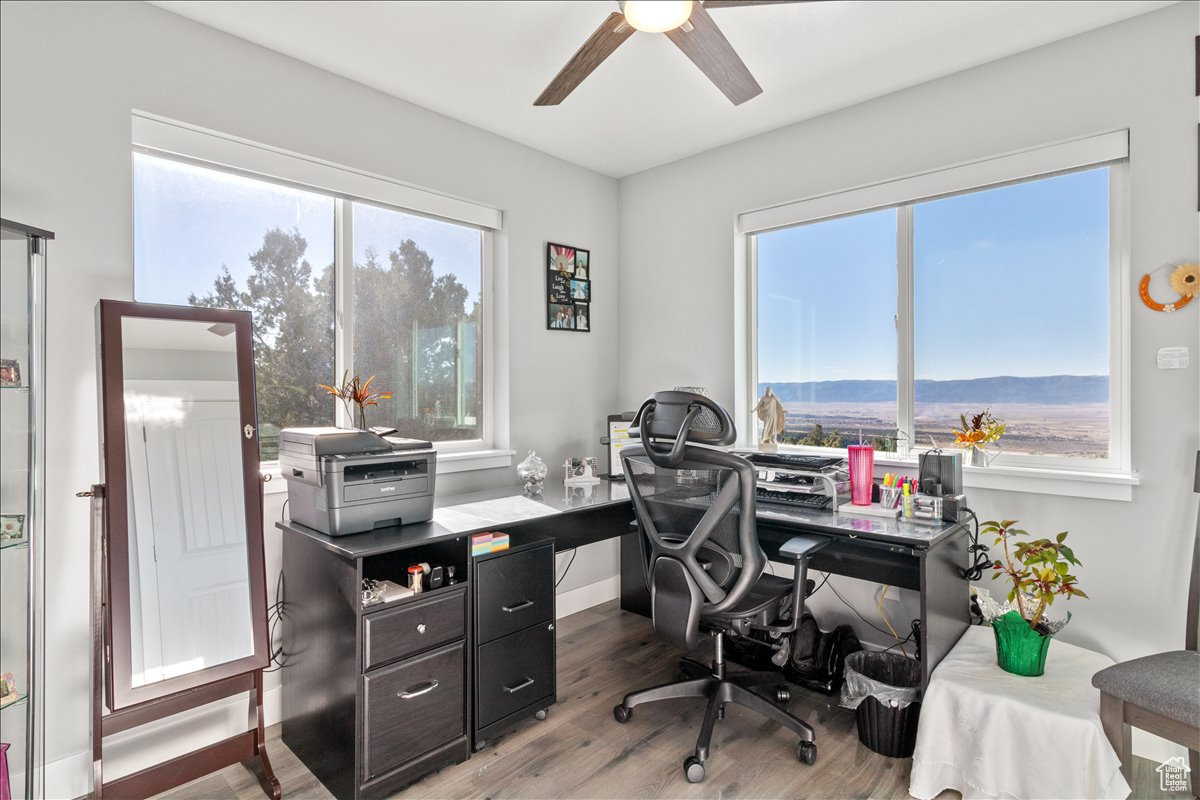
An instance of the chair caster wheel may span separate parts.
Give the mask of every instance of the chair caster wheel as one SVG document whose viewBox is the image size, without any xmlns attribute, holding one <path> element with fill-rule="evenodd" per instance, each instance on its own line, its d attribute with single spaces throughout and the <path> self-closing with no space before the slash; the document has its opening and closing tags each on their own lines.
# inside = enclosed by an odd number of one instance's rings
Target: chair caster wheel
<svg viewBox="0 0 1200 800">
<path fill-rule="evenodd" d="M 536 712 L 534 716 L 536 720 L 541 721 L 547 719 L 548 709 L 541 709 Z"/>
<path fill-rule="evenodd" d="M 614 718 L 620 723 L 626 723 L 632 718 L 632 709 L 626 707 L 622 704 L 618 704 L 613 710 Z"/>
<path fill-rule="evenodd" d="M 817 749 L 814 742 L 801 741 L 797 746 L 796 753 L 798 760 L 808 765 L 812 765 L 816 761 Z"/>
<path fill-rule="evenodd" d="M 781 686 L 776 688 L 775 697 L 775 702 L 780 705 L 787 704 L 790 700 L 790 690 L 784 686 Z"/>
<path fill-rule="evenodd" d="M 486 747 L 487 743 L 485 740 L 476 740 L 472 748 L 473 752 L 477 753 Z"/>
<path fill-rule="evenodd" d="M 694 756 L 688 756 L 684 762 L 684 770 L 686 778 L 690 783 L 699 783 L 703 781 L 705 777 L 705 769 L 703 763 Z"/>
</svg>

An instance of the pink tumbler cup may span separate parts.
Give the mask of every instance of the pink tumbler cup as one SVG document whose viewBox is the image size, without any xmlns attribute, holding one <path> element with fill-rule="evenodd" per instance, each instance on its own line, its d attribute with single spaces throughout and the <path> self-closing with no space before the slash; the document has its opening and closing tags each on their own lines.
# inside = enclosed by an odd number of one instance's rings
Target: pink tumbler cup
<svg viewBox="0 0 1200 800">
<path fill-rule="evenodd" d="M 871 502 L 873 479 L 874 448 L 870 445 L 849 445 L 847 449 L 849 466 L 852 505 L 863 506 L 869 506 Z"/>
</svg>

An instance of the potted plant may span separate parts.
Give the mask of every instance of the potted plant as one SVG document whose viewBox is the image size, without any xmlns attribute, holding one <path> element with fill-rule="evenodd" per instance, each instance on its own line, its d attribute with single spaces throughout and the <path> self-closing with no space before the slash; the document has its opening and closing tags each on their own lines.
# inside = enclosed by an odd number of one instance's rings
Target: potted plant
<svg viewBox="0 0 1200 800">
<path fill-rule="evenodd" d="M 374 391 L 370 388 L 376 376 L 371 376 L 363 383 L 357 375 L 350 378 L 348 371 L 344 373 L 342 383 L 336 387 L 322 384 L 318 386 L 342 401 L 356 428 L 366 431 L 365 407 L 377 405 L 379 400 L 392 399 L 392 392 Z"/>
<path fill-rule="evenodd" d="M 997 663 L 1004 670 L 1017 675 L 1038 676 L 1043 675 L 1050 638 L 1067 623 L 1070 615 L 1052 622 L 1044 616 L 1057 595 L 1088 597 L 1077 585 L 1077 578 L 1068 571 L 1071 566 L 1082 566 L 1066 542 L 1068 532 L 1064 531 L 1057 534 L 1054 540 L 1044 539 L 1010 543 L 1014 538 L 1028 536 L 1027 532 L 1016 527 L 1017 520 L 983 522 L 981 533 L 995 535 L 994 544 L 1003 551 L 1003 560 L 994 560 L 992 579 L 1006 577 L 1013 583 L 1008 595 L 1009 605 L 1015 603 L 1015 608 L 994 618 L 992 624 L 997 646 Z"/>
<path fill-rule="evenodd" d="M 967 449 L 970 454 L 969 463 L 973 466 L 986 466 L 988 462 L 986 453 L 989 446 L 997 442 L 1007 429 L 1003 420 L 995 418 L 988 408 L 971 417 L 969 423 L 965 414 L 960 414 L 961 428 L 952 429 L 955 435 L 955 445 Z"/>
</svg>

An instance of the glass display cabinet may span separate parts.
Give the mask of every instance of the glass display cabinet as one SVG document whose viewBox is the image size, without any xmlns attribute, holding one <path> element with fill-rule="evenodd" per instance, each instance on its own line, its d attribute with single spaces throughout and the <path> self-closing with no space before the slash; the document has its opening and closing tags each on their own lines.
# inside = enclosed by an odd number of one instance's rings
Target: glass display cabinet
<svg viewBox="0 0 1200 800">
<path fill-rule="evenodd" d="M 46 250 L 53 233 L 0 219 L 0 485 L 0 740 L 7 778 L 12 797 L 42 797 L 42 738 L 40 684 L 41 615 L 43 608 L 43 512 L 45 273 Z"/>
</svg>

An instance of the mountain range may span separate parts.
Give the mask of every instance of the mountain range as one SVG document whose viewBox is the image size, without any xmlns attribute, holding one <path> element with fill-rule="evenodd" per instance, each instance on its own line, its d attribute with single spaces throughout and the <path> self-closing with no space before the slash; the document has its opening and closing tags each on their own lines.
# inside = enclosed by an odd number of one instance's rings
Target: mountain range
<svg viewBox="0 0 1200 800">
<path fill-rule="evenodd" d="M 1107 402 L 1109 398 L 1109 380 L 1107 376 L 1052 375 L 1031 377 L 999 376 L 961 380 L 935 380 L 919 379 L 914 382 L 917 403 L 967 403 L 979 405 L 1007 403 L 1029 403 L 1063 405 Z M 758 397 L 769 385 L 782 402 L 840 403 L 890 402 L 896 400 L 896 382 L 892 380 L 837 380 L 827 381 L 760 383 Z"/>
</svg>

